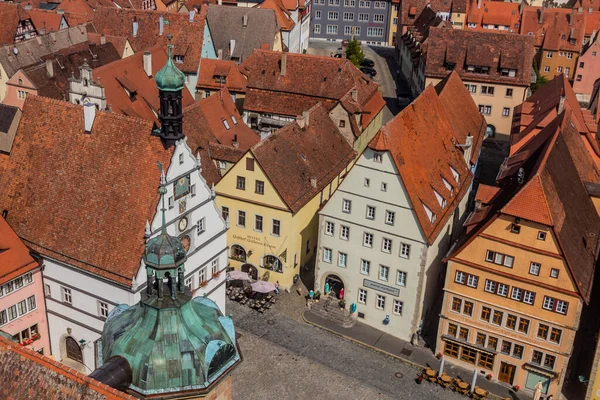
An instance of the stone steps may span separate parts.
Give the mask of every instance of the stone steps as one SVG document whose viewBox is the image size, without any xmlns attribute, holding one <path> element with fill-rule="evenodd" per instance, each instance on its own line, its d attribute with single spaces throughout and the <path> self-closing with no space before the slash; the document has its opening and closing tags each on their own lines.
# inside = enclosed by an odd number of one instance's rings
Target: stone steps
<svg viewBox="0 0 600 400">
<path fill-rule="evenodd" d="M 341 310 L 338 304 L 338 300 L 332 297 L 323 296 L 319 302 L 320 303 L 313 302 L 312 306 L 310 311 L 321 317 L 329 320 L 343 327 L 352 327 L 355 323 L 355 318 L 350 314 L 348 310 Z"/>
</svg>

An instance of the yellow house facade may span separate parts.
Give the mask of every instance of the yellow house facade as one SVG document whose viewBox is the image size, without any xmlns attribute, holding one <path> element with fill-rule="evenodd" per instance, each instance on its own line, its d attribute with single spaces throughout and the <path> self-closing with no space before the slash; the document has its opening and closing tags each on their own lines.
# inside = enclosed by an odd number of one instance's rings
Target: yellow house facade
<svg viewBox="0 0 600 400">
<path fill-rule="evenodd" d="M 312 121 L 295 122 L 281 129 L 249 150 L 223 177 L 215 187 L 217 195 L 216 202 L 229 224 L 228 239 L 230 266 L 249 273 L 254 279 L 264 279 L 287 288 L 291 287 L 296 276 L 300 276 L 303 266 L 306 273 L 312 273 L 318 238 L 318 211 L 322 204 L 327 201 L 340 184 L 354 159 L 355 152 L 335 127 L 324 108 L 320 104 L 312 108 L 306 117 Z M 333 147 L 332 152 L 322 149 L 312 152 L 311 148 L 320 147 L 326 142 Z M 289 140 L 299 140 L 298 146 L 289 145 Z M 329 129 L 312 128 L 312 124 L 321 126 L 326 125 Z M 286 148 L 279 147 L 281 142 L 287 143 Z"/>
</svg>

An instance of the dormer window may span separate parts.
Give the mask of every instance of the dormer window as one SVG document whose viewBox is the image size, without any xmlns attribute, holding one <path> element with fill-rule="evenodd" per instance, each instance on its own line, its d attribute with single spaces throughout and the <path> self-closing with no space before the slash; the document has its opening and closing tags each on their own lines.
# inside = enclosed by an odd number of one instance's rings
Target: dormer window
<svg viewBox="0 0 600 400">
<path fill-rule="evenodd" d="M 454 178 L 457 183 L 459 183 L 460 176 L 456 169 L 451 166 L 450 167 L 451 171 Z"/>
<path fill-rule="evenodd" d="M 382 163 L 382 154 L 380 153 L 374 153 L 374 158 L 373 156 L 374 161 L 378 163 Z"/>
<path fill-rule="evenodd" d="M 453 194 L 453 187 L 451 185 L 446 179 L 442 177 L 442 182 L 443 180 L 444 185 L 449 192 L 450 192 L 450 196 L 454 195 Z"/>
<path fill-rule="evenodd" d="M 441 195 L 441 194 L 434 189 L 434 191 L 433 189 L 436 198 L 441 209 L 444 209 L 446 206 L 446 201 Z"/>
<path fill-rule="evenodd" d="M 452 62 L 446 62 L 445 64 L 445 68 L 447 71 L 451 71 L 455 69 L 456 64 Z"/>
<path fill-rule="evenodd" d="M 235 116 L 232 115 L 231 118 L 233 123 L 236 125 L 238 124 L 237 119 L 236 120 Z"/>
<path fill-rule="evenodd" d="M 426 213 L 428 218 L 432 224 L 435 223 L 436 219 L 436 215 L 423 203 L 422 204 L 424 209 Z"/>
<path fill-rule="evenodd" d="M 576 44 L 576 39 L 570 39 L 569 42 L 569 44 L 574 45 Z"/>
<path fill-rule="evenodd" d="M 501 74 L 502 76 L 515 77 L 516 75 L 516 69 L 512 69 L 505 68 L 501 69 Z"/>
<path fill-rule="evenodd" d="M 230 128 L 230 127 L 227 121 L 226 120 L 222 120 L 223 124 L 228 131 Z"/>
<path fill-rule="evenodd" d="M 184 62 L 184 55 L 176 55 L 175 54 L 174 59 L 176 63 L 180 63 L 180 64 Z"/>
<path fill-rule="evenodd" d="M 489 67 L 487 66 L 467 65 L 467 71 L 472 73 L 483 74 L 488 74 L 489 72 Z"/>
</svg>

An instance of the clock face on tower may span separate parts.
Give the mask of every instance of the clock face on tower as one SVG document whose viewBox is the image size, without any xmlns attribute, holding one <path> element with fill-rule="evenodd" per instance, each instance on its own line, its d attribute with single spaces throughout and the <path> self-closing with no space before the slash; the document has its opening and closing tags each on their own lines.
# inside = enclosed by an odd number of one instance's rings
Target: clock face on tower
<svg viewBox="0 0 600 400">
<path fill-rule="evenodd" d="M 188 221 L 186 217 L 182 217 L 179 221 L 178 228 L 179 226 L 179 231 L 182 232 L 186 229 L 188 225 Z"/>
</svg>

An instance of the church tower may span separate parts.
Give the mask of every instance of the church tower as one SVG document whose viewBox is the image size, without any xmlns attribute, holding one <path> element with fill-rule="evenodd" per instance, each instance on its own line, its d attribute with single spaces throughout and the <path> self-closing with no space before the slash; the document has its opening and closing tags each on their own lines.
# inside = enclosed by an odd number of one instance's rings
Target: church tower
<svg viewBox="0 0 600 400">
<path fill-rule="evenodd" d="M 186 76 L 173 64 L 172 54 L 173 44 L 171 43 L 172 35 L 169 34 L 168 55 L 168 59 L 166 65 L 156 74 L 155 79 L 159 92 L 160 107 L 159 114 L 159 119 L 161 123 L 160 132 L 156 132 L 161 138 L 166 146 L 170 146 L 180 139 L 184 138 L 182 123 L 183 118 L 182 101 L 182 91 L 185 86 Z"/>
</svg>

